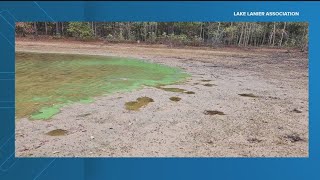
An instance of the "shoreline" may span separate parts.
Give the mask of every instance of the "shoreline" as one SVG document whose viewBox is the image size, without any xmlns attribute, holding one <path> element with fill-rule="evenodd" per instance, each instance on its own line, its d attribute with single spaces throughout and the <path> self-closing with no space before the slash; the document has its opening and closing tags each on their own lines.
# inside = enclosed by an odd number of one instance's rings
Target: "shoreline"
<svg viewBox="0 0 320 180">
<path fill-rule="evenodd" d="M 96 101 L 87 105 L 76 104 L 63 108 L 60 113 L 50 120 L 45 122 L 36 122 L 25 119 L 16 122 L 16 156 L 21 157 L 308 157 L 308 58 L 295 53 L 277 52 L 262 52 L 238 51 L 232 52 L 216 49 L 214 51 L 204 50 L 145 47 L 130 45 L 124 46 L 120 44 L 102 45 L 92 43 L 80 44 L 69 42 L 63 43 L 35 42 L 31 41 L 25 42 L 16 41 L 16 51 L 24 51 L 75 53 L 110 55 L 137 58 L 182 69 L 192 76 L 184 83 L 166 86 L 166 88 L 178 88 L 194 92 L 194 94 L 187 94 L 179 92 L 170 92 L 159 89 L 148 87 L 132 92 L 119 93 L 109 96 L 97 97 Z M 155 100 L 135 113 L 125 109 L 125 103 L 144 96 L 151 98 Z M 45 134 L 54 129 L 63 129 L 68 131 L 67 135 L 54 137 Z M 208 115 L 208 111 L 222 111 L 224 115 Z M 171 97 L 180 97 L 180 101 L 176 102 L 170 101 Z M 251 94 L 257 97 L 243 97 L 238 94 Z M 294 141 L 292 137 L 301 137 L 301 141 Z"/>
</svg>

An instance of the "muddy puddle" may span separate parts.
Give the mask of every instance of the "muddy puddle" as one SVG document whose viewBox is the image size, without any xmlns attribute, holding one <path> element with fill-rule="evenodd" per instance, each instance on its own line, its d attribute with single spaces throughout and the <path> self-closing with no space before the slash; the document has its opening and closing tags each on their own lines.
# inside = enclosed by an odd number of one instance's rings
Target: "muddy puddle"
<svg viewBox="0 0 320 180">
<path fill-rule="evenodd" d="M 150 103 L 155 101 L 151 98 L 147 97 L 141 97 L 139 98 L 136 99 L 138 100 L 134 101 L 126 102 L 125 104 L 125 108 L 128 110 L 135 111 L 139 111 L 140 109 L 141 108 L 146 106 Z"/>
<path fill-rule="evenodd" d="M 66 130 L 60 129 L 57 129 L 50 131 L 46 133 L 46 135 L 53 136 L 64 136 L 68 134 L 68 131 Z"/>
<path fill-rule="evenodd" d="M 172 102 L 173 101 L 177 102 L 181 100 L 181 98 L 179 97 L 171 97 L 169 98 Z"/>
</svg>

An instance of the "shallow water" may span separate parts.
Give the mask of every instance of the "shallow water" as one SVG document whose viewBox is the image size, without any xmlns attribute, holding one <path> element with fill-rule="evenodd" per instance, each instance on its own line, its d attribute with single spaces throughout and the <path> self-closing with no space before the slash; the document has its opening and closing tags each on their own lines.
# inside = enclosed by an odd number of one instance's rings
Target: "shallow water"
<svg viewBox="0 0 320 180">
<path fill-rule="evenodd" d="M 46 134 L 50 136 L 62 136 L 67 135 L 68 131 L 66 130 L 60 129 L 57 129 L 50 131 L 47 133 Z"/>
<path fill-rule="evenodd" d="M 25 53 L 19 52 L 16 55 L 16 118 L 29 117 L 32 119 L 48 119 L 59 112 L 59 109 L 64 106 L 76 102 L 89 103 L 93 101 L 93 97 L 116 92 L 131 91 L 146 86 L 155 86 L 171 84 L 184 80 L 188 75 L 183 72 L 179 69 L 158 64 L 145 62 L 140 60 L 123 58 L 79 55 L 55 54 Z"/>
<path fill-rule="evenodd" d="M 172 92 L 181 93 L 192 94 L 196 94 L 192 91 L 188 91 L 184 89 L 178 88 L 170 88 L 158 87 L 156 87 L 165 91 Z"/>
<path fill-rule="evenodd" d="M 125 103 L 125 106 L 127 110 L 136 111 L 137 111 L 141 108 L 148 105 L 150 103 L 155 101 L 151 98 L 147 97 L 140 97 L 139 99 L 138 97 L 136 101 L 132 101 Z"/>
</svg>

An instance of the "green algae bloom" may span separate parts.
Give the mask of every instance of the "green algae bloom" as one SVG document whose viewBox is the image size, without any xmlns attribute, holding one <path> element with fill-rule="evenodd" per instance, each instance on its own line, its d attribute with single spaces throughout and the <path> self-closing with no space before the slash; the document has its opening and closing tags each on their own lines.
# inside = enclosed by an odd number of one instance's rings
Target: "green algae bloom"
<svg viewBox="0 0 320 180">
<path fill-rule="evenodd" d="M 112 57 L 60 54 L 50 54 L 16 52 L 16 118 L 29 117 L 32 119 L 49 119 L 60 111 L 62 107 L 76 102 L 85 103 L 92 103 L 94 97 L 117 92 L 126 92 L 135 90 L 144 86 L 155 86 L 173 84 L 184 80 L 188 75 L 179 69 L 159 64 L 151 63 L 136 59 Z"/>
</svg>

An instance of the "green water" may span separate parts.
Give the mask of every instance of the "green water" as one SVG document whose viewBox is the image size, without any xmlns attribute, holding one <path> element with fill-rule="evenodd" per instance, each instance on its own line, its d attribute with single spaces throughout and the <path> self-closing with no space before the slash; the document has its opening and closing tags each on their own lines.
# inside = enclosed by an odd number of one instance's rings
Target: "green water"
<svg viewBox="0 0 320 180">
<path fill-rule="evenodd" d="M 183 72 L 179 69 L 158 64 L 145 62 L 140 60 L 114 57 L 91 56 L 81 55 L 51 54 L 29 53 L 16 52 L 16 118 L 27 117 L 34 119 L 48 119 L 59 112 L 60 108 L 75 102 L 88 103 L 93 102 L 93 97 L 110 93 L 130 91 L 146 86 L 155 86 L 171 84 L 184 80 L 188 75 Z"/>
</svg>

